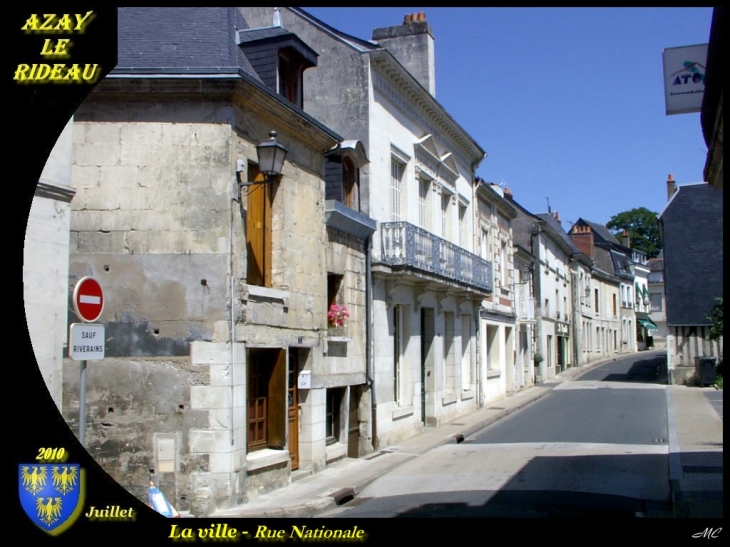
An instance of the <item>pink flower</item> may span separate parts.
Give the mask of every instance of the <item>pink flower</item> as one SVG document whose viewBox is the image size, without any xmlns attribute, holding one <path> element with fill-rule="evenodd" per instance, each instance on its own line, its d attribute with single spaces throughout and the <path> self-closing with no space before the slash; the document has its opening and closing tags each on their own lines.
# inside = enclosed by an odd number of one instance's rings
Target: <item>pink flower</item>
<svg viewBox="0 0 730 547">
<path fill-rule="evenodd" d="M 332 304 L 329 309 L 327 314 L 328 324 L 333 327 L 345 326 L 346 322 L 350 315 L 345 305 L 340 306 L 336 304 Z"/>
</svg>

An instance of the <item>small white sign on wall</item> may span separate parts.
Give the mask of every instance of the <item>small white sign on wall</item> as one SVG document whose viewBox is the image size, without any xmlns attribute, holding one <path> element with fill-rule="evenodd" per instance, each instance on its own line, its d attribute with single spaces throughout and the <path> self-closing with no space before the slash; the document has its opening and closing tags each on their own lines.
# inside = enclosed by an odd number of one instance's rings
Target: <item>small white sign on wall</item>
<svg viewBox="0 0 730 547">
<path fill-rule="evenodd" d="M 311 389 L 311 371 L 301 371 L 298 376 L 298 389 Z"/>
<path fill-rule="evenodd" d="M 87 324 L 75 323 L 70 325 L 69 348 L 69 355 L 71 359 L 79 361 L 88 360 L 99 360 L 104 358 L 105 352 L 105 327 L 101 324 Z"/>
</svg>

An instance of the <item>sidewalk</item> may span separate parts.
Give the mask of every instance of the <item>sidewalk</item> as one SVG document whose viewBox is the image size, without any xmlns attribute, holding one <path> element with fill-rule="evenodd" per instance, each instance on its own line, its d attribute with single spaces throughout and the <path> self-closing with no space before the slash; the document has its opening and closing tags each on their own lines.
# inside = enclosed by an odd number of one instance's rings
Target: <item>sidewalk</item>
<svg viewBox="0 0 730 547">
<path fill-rule="evenodd" d="M 295 472 L 292 484 L 255 498 L 244 505 L 215 511 L 210 517 L 270 518 L 313 517 L 352 499 L 374 480 L 404 463 L 443 444 L 456 443 L 548 394 L 556 383 L 572 380 L 589 369 L 607 361 L 598 361 L 582 367 L 568 369 L 547 382 L 491 403 L 487 406 L 437 428 L 428 428 L 422 433 L 393 446 L 389 446 L 361 459 L 345 459 L 328 466 L 324 471 L 297 479 Z M 670 474 L 675 517 L 722 517 L 722 421 L 702 392 L 713 388 L 699 388 L 671 385 L 667 391 L 669 427 Z M 671 517 L 669 513 L 648 516 Z"/>
<path fill-rule="evenodd" d="M 678 386 L 672 385 L 667 391 L 667 398 L 669 419 L 670 475 L 674 516 L 682 518 L 723 518 L 723 421 L 706 397 L 707 392 L 715 392 L 715 387 Z"/>
</svg>

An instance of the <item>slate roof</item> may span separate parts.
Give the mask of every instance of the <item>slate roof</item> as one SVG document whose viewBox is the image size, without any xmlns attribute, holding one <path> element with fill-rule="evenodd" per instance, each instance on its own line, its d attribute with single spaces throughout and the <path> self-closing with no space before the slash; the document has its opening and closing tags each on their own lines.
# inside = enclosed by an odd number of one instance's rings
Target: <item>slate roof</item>
<svg viewBox="0 0 730 547">
<path fill-rule="evenodd" d="M 249 28 L 239 10 L 234 8 L 196 7 L 164 8 L 154 7 L 118 8 L 118 63 L 111 75 L 141 71 L 150 73 L 150 68 L 162 73 L 228 73 L 240 71 L 258 80 L 258 76 L 236 43 L 235 31 Z"/>
<path fill-rule="evenodd" d="M 601 273 L 606 277 L 612 278 L 616 283 L 618 280 L 615 276 L 615 267 L 613 259 L 609 250 L 595 246 L 594 251 L 594 272 L 597 271 Z"/>
<path fill-rule="evenodd" d="M 513 196 L 510 194 L 506 196 L 508 202 L 514 206 L 516 212 L 516 216 L 511 222 L 513 237 L 513 243 L 519 245 L 534 254 L 531 240 L 532 228 L 540 219 L 522 207 L 519 203 L 515 201 Z"/>
<path fill-rule="evenodd" d="M 613 270 L 616 276 L 633 282 L 634 276 L 631 266 L 632 262 L 628 256 L 611 248 L 609 251 L 613 265 Z"/>
<path fill-rule="evenodd" d="M 650 269 L 650 271 L 664 271 L 664 261 L 663 256 L 659 256 L 661 257 L 656 257 L 648 260 L 647 265 Z"/>
<path fill-rule="evenodd" d="M 581 252 L 574 243 L 572 239 L 567 234 L 558 220 L 554 218 L 553 214 L 549 213 L 539 213 L 534 215 L 546 222 L 555 232 L 560 240 L 569 247 L 572 253 L 579 253 Z"/>
<path fill-rule="evenodd" d="M 570 253 L 583 254 L 577 247 L 561 226 L 560 222 L 555 219 L 552 213 L 544 213 L 534 214 L 529 212 L 515 200 L 512 194 L 505 194 L 506 201 L 513 206 L 516 213 L 515 217 L 511 222 L 513 234 L 513 242 L 527 250 L 533 249 L 531 239 L 533 226 L 541 221 L 548 224 L 559 240 L 570 249 Z"/>
<path fill-rule="evenodd" d="M 594 222 L 579 218 L 574 225 L 584 225 L 588 226 L 592 229 L 594 236 L 594 245 L 601 246 L 620 252 L 631 258 L 634 250 L 625 246 L 603 225 Z"/>
<path fill-rule="evenodd" d="M 239 38 L 240 42 L 244 42 L 255 41 L 287 35 L 292 35 L 293 33 L 283 28 L 284 27 L 270 27 L 250 29 L 240 29 Z"/>
<path fill-rule="evenodd" d="M 620 243 L 616 238 L 605 226 L 598 224 L 594 222 L 579 218 L 579 221 L 583 221 L 587 225 L 591 227 L 595 234 L 599 236 L 602 241 L 613 244 L 618 244 Z"/>
<path fill-rule="evenodd" d="M 125 7 L 118 9 L 118 64 L 108 75 L 113 78 L 138 77 L 238 77 L 261 90 L 274 100 L 334 139 L 340 141 L 342 137 L 295 105 L 286 100 L 263 82 L 237 42 L 236 33 L 250 27 L 237 7 Z M 279 31 L 273 27 L 261 30 L 275 36 Z"/>
<path fill-rule="evenodd" d="M 318 53 L 311 48 L 294 33 L 281 27 L 277 26 L 275 27 L 269 27 L 241 30 L 237 32 L 237 36 L 238 42 L 243 50 L 245 56 L 249 56 L 249 49 L 252 55 L 261 54 L 260 48 L 275 45 L 275 49 L 289 47 L 294 49 L 305 59 L 310 63 L 309 66 L 317 66 Z M 249 58 L 254 69 L 257 70 L 257 66 L 253 58 Z"/>
<path fill-rule="evenodd" d="M 679 186 L 658 219 L 662 225 L 664 253 L 664 272 L 667 326 L 696 326 L 713 324 L 707 317 L 716 297 L 723 297 L 723 191 L 710 187 L 707 183 Z"/>
</svg>

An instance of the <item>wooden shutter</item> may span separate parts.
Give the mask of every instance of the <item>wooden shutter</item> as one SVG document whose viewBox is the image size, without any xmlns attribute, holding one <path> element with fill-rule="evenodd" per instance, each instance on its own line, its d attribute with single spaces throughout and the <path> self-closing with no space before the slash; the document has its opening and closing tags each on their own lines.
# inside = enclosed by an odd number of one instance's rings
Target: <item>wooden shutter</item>
<svg viewBox="0 0 730 547">
<path fill-rule="evenodd" d="M 325 197 L 329 200 L 343 201 L 342 186 L 342 158 L 337 156 L 330 156 L 326 158 L 325 167 Z"/>
<path fill-rule="evenodd" d="M 268 183 L 262 183 L 248 186 L 246 227 L 247 249 L 247 284 L 271 287 L 271 191 Z M 264 174 L 259 173 L 257 165 L 249 162 L 248 169 L 248 181 L 261 182 L 265 180 Z"/>
</svg>

